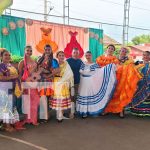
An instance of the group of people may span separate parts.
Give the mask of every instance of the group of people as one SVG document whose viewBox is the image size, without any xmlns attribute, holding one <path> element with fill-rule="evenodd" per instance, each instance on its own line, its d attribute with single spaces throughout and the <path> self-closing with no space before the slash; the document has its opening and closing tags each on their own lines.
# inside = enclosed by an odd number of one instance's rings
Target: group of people
<svg viewBox="0 0 150 150">
<path fill-rule="evenodd" d="M 49 110 L 56 110 L 56 117 L 59 123 L 64 119 L 74 118 L 74 116 L 80 116 L 83 118 L 90 116 L 94 116 L 105 115 L 109 113 L 117 113 L 122 118 L 124 118 L 126 108 L 132 115 L 143 116 L 150 116 L 150 61 L 150 51 L 145 51 L 143 54 L 143 61 L 139 63 L 135 63 L 132 59 L 128 57 L 129 50 L 124 47 L 121 48 L 118 57 L 114 56 L 115 49 L 115 45 L 108 45 L 105 55 L 97 57 L 96 62 L 92 62 L 92 54 L 89 50 L 85 54 L 86 61 L 82 61 L 79 57 L 80 51 L 76 48 L 73 49 L 70 58 L 65 60 L 65 55 L 63 51 L 58 51 L 56 54 L 56 58 L 54 58 L 51 46 L 49 45 L 45 45 L 44 50 L 44 54 L 36 61 L 32 59 L 32 46 L 25 46 L 25 52 L 24 59 L 19 64 L 17 69 L 11 63 L 11 54 L 5 49 L 1 52 L 0 75 L 0 116 L 1 126 L 7 131 L 11 132 L 15 130 L 24 129 L 24 125 L 28 123 L 29 124 L 38 125 L 45 122 L 49 119 Z M 35 83 L 40 83 L 40 86 L 37 84 L 34 88 L 29 84 L 29 88 L 24 88 L 24 83 Z M 69 113 L 67 117 L 65 113 Z"/>
</svg>

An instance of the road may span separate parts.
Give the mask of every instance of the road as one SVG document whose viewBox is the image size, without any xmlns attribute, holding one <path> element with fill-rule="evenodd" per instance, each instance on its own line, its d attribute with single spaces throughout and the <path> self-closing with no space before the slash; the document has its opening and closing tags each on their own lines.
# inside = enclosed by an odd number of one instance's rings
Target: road
<svg viewBox="0 0 150 150">
<path fill-rule="evenodd" d="M 140 118 L 128 115 L 124 119 L 120 119 L 117 115 L 108 115 L 107 116 L 103 116 L 95 118 L 90 118 L 84 119 L 78 118 L 71 120 L 64 120 L 61 124 L 56 121 L 54 116 L 50 119 L 48 123 L 42 124 L 36 127 L 29 125 L 25 126 L 28 128 L 26 130 L 12 133 L 0 132 L 0 150 L 35 150 L 39 149 L 44 150 L 150 150 L 150 118 Z"/>
</svg>

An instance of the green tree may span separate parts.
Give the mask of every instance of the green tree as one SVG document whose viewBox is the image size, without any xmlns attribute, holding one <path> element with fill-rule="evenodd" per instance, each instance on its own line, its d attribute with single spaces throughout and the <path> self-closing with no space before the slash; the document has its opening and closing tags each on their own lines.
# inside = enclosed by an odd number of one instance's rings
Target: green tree
<svg viewBox="0 0 150 150">
<path fill-rule="evenodd" d="M 132 39 L 133 44 L 137 45 L 146 43 L 150 43 L 150 35 L 148 35 L 142 34 L 144 35 L 137 36 Z"/>
</svg>

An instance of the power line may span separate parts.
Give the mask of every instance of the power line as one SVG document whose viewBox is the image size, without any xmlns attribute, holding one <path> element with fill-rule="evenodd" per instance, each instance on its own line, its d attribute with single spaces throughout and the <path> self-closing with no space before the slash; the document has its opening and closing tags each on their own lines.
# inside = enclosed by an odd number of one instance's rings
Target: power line
<svg viewBox="0 0 150 150">
<path fill-rule="evenodd" d="M 119 27 L 123 27 L 123 25 L 119 24 L 108 23 L 106 22 L 102 22 L 90 20 L 82 19 L 70 17 L 69 19 L 73 20 L 86 22 L 99 24 L 106 25 L 115 26 Z M 17 9 L 11 9 L 12 11 L 16 11 L 26 13 L 34 14 L 38 15 L 42 15 L 42 16 L 46 14 L 42 13 L 34 12 L 30 11 Z M 129 28 L 134 29 L 141 30 L 150 31 L 150 28 L 144 28 L 132 26 L 129 26 Z M 47 16 L 58 18 L 63 18 L 63 16 L 61 15 L 50 15 L 50 14 Z"/>
<path fill-rule="evenodd" d="M 125 5 L 121 3 L 120 3 L 107 0 L 97 0 L 100 1 L 113 4 L 121 6 Z M 143 8 L 131 5 L 130 6 L 130 7 L 141 10 L 148 11 L 150 12 L 150 9 Z"/>
<path fill-rule="evenodd" d="M 141 30 L 150 31 L 150 28 L 143 28 L 139 27 L 129 26 L 129 28 L 134 29 Z"/>
<path fill-rule="evenodd" d="M 118 26 L 122 27 L 124 25 L 119 24 L 115 24 L 111 23 L 101 22 L 89 20 L 76 18 L 70 17 L 69 18 L 69 19 L 81 21 L 95 23 L 106 24 L 107 25 Z M 46 15 L 43 13 L 34 12 L 30 11 L 17 9 L 12 9 L 10 10 L 15 11 L 27 13 L 39 15 Z M 47 15 L 53 17 L 61 18 L 64 16 L 60 15 Z"/>
<path fill-rule="evenodd" d="M 132 0 L 132 2 L 135 2 L 137 4 L 144 5 L 150 7 L 150 4 L 143 2 L 138 1 L 136 0 Z"/>
<path fill-rule="evenodd" d="M 80 12 L 74 11 L 76 10 L 71 9 L 70 12 L 77 14 L 79 14 L 81 16 L 88 18 L 90 17 L 94 19 L 98 20 L 98 18 L 93 17 Z M 115 24 L 115 23 L 109 20 L 109 23 L 110 22 Z M 108 20 L 104 20 L 103 18 L 103 21 L 108 21 Z M 116 24 L 117 24 L 117 23 L 116 22 Z"/>
</svg>

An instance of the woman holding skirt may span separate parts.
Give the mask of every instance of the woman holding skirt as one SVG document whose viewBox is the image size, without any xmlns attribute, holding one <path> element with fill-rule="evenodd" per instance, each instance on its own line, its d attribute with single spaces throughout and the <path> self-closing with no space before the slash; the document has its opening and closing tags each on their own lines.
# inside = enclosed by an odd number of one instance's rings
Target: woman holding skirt
<svg viewBox="0 0 150 150">
<path fill-rule="evenodd" d="M 92 55 L 90 51 L 87 51 L 85 55 L 87 62 L 83 63 L 80 69 L 80 82 L 79 87 L 76 107 L 77 113 L 83 117 L 84 118 L 88 116 L 89 115 L 96 116 L 102 113 L 103 113 L 104 110 L 106 106 L 110 100 L 113 94 L 115 86 L 116 80 L 116 76 L 115 72 L 116 68 L 115 65 L 111 64 L 104 67 L 100 68 L 98 64 L 92 62 Z"/>
<path fill-rule="evenodd" d="M 141 77 L 136 68 L 135 67 L 133 59 L 132 59 L 127 56 L 128 52 L 127 48 L 123 47 L 120 49 L 119 58 L 118 56 L 119 64 L 117 67 L 116 78 L 117 76 L 117 84 L 115 92 L 113 97 L 108 105 L 105 110 L 105 113 L 118 113 L 120 117 L 120 118 L 124 118 L 124 108 L 130 103 L 131 103 L 133 97 L 137 87 L 137 84 Z"/>
<path fill-rule="evenodd" d="M 143 54 L 143 64 L 138 65 L 137 67 L 142 76 L 142 78 L 138 83 L 138 87 L 135 93 L 131 103 L 130 105 L 131 109 L 131 114 L 138 116 L 150 116 L 150 53 L 149 51 L 145 51 Z"/>
</svg>

